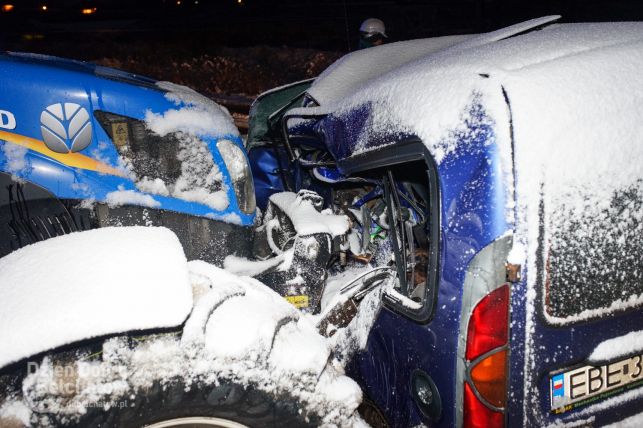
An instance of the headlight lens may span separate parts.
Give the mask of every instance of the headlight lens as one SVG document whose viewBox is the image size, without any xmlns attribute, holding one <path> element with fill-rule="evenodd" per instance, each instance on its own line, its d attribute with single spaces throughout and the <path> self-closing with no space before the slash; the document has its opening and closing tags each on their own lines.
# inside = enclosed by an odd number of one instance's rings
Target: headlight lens
<svg viewBox="0 0 643 428">
<path fill-rule="evenodd" d="M 254 187 L 251 171 L 245 155 L 242 149 L 230 140 L 222 140 L 217 143 L 217 147 L 223 159 L 232 181 L 239 208 L 243 212 L 249 214 L 254 213 L 256 206 Z"/>
</svg>

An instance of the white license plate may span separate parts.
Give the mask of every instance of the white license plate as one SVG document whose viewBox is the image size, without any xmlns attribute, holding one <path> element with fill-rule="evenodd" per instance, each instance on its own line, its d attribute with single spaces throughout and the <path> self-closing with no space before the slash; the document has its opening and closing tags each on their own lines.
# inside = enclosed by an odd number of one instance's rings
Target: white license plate
<svg viewBox="0 0 643 428">
<path fill-rule="evenodd" d="M 577 407 L 591 403 L 643 384 L 643 354 L 599 366 L 593 366 L 589 365 L 553 375 L 550 375 L 551 412 L 557 414 L 563 413 Z"/>
</svg>

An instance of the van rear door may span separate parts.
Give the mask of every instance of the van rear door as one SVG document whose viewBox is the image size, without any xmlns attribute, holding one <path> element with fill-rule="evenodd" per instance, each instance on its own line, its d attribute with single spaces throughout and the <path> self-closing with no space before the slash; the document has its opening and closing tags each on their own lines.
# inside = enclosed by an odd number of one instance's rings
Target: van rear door
<svg viewBox="0 0 643 428">
<path fill-rule="evenodd" d="M 573 422 L 587 426 L 601 426 L 625 420 L 643 411 L 643 235 L 638 217 L 642 211 L 642 186 L 636 182 L 632 187 L 616 191 L 602 207 L 582 208 L 570 203 L 558 205 L 555 209 L 547 209 L 543 200 L 540 211 L 540 233 L 535 259 L 536 272 L 535 292 L 528 302 L 526 332 L 524 410 L 527 425 L 542 426 L 560 422 Z"/>
</svg>

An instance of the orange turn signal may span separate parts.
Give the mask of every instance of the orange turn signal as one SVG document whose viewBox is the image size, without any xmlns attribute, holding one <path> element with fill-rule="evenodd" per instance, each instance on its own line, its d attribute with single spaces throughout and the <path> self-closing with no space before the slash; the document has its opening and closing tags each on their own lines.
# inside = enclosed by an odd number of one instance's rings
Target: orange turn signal
<svg viewBox="0 0 643 428">
<path fill-rule="evenodd" d="M 483 398 L 495 407 L 504 408 L 506 403 L 506 363 L 507 351 L 504 349 L 486 357 L 475 365 L 471 370 L 471 379 L 476 389 Z"/>
</svg>

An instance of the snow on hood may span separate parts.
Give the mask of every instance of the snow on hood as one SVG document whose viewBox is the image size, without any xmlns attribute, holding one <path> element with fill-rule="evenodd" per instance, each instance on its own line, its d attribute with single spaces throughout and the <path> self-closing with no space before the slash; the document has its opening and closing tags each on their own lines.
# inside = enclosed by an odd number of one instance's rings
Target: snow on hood
<svg viewBox="0 0 643 428">
<path fill-rule="evenodd" d="M 165 228 L 149 227 L 109 227 L 57 237 L 25 247 L 0 259 L 0 300 L 2 307 L 0 314 L 0 367 L 60 346 L 95 337 L 130 331 L 178 326 L 186 319 L 192 307 L 192 296 L 186 260 L 182 247 L 175 234 Z"/>
<path fill-rule="evenodd" d="M 148 128 L 162 137 L 174 132 L 182 132 L 194 135 L 218 138 L 226 136 L 239 136 L 238 130 L 234 124 L 234 120 L 226 108 L 221 106 L 215 102 L 188 87 L 162 81 L 155 84 L 162 90 L 167 91 L 165 97 L 180 108 L 168 110 L 161 114 L 147 110 L 145 117 L 145 121 Z"/>
<path fill-rule="evenodd" d="M 145 126 L 152 132 L 162 137 L 172 134 L 178 142 L 177 160 L 181 162 L 181 175 L 172 183 L 153 177 L 139 177 L 136 183 L 137 188 L 143 191 L 177 198 L 206 205 L 217 212 L 228 209 L 227 187 L 224 182 L 222 173 L 213 155 L 217 149 L 204 138 L 220 139 L 224 138 L 239 139 L 239 134 L 232 118 L 227 110 L 210 99 L 187 87 L 167 82 L 156 82 L 157 86 L 166 92 L 165 97 L 176 105 L 178 109 L 170 109 L 162 113 L 155 113 L 149 110 L 145 113 Z M 223 218 L 226 221 L 234 223 L 238 218 Z"/>
</svg>

